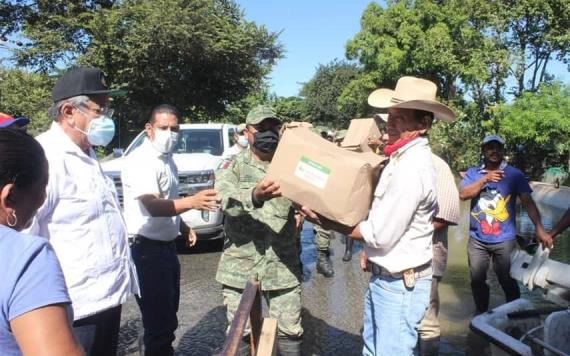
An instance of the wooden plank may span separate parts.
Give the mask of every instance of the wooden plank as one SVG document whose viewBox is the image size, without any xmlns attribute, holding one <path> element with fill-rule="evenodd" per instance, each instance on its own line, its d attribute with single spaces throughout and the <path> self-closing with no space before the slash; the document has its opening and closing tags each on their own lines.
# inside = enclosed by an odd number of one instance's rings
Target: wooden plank
<svg viewBox="0 0 570 356">
<path fill-rule="evenodd" d="M 272 318 L 264 318 L 261 330 L 258 347 L 257 351 L 256 356 L 275 356 L 277 348 L 276 346 L 277 332 L 277 320 Z"/>
<path fill-rule="evenodd" d="M 255 297 L 259 290 L 259 282 L 251 281 L 247 283 L 241 298 L 240 303 L 236 312 L 230 328 L 230 330 L 226 338 L 222 352 L 222 356 L 235 356 L 238 350 L 240 341 L 243 335 L 246 325 Z"/>
<path fill-rule="evenodd" d="M 251 354 L 255 356 L 259 341 L 259 337 L 261 333 L 262 324 L 263 320 L 262 314 L 261 295 L 261 291 L 259 288 L 256 294 L 250 311 L 250 323 L 251 327 L 250 342 Z"/>
</svg>

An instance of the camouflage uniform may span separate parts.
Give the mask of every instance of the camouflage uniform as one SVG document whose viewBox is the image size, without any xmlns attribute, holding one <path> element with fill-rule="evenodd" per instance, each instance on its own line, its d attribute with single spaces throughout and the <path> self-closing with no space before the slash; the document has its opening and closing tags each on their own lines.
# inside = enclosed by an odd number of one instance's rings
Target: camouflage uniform
<svg viewBox="0 0 570 356">
<path fill-rule="evenodd" d="M 270 316 L 278 319 L 278 334 L 283 336 L 298 337 L 302 335 L 301 318 L 301 294 L 300 279 L 301 275 L 300 262 L 295 238 L 296 230 L 294 212 L 291 202 L 284 198 L 275 198 L 265 202 L 261 208 L 255 208 L 252 201 L 252 190 L 265 176 L 270 163 L 257 160 L 253 156 L 249 148 L 236 155 L 227 169 L 217 171 L 215 187 L 222 199 L 221 207 L 225 215 L 225 234 L 224 249 L 219 263 L 216 280 L 223 284 L 224 303 L 227 307 L 228 322 L 232 321 L 247 280 L 254 278 L 261 282 L 261 287 L 268 303 Z"/>
</svg>

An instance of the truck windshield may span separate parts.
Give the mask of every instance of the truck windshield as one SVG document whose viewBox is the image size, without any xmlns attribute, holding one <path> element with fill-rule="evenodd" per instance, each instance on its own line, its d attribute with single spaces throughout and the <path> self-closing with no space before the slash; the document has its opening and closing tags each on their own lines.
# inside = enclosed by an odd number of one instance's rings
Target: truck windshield
<svg viewBox="0 0 570 356">
<path fill-rule="evenodd" d="M 179 135 L 178 142 L 174 149 L 173 153 L 206 153 L 218 156 L 222 155 L 223 150 L 222 137 L 222 129 L 181 129 Z"/>
</svg>

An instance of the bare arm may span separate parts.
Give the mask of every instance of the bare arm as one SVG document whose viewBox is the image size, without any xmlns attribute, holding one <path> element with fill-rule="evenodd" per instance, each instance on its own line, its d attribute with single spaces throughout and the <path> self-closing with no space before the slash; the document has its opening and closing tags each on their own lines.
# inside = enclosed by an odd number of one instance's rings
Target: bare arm
<svg viewBox="0 0 570 356">
<path fill-rule="evenodd" d="M 562 232 L 567 228 L 570 226 L 570 209 L 568 209 L 564 215 L 550 232 L 549 235 L 553 238 L 555 237 Z"/>
<path fill-rule="evenodd" d="M 192 209 L 213 211 L 219 207 L 217 192 L 213 189 L 207 189 L 209 190 L 204 190 L 192 196 L 176 199 L 162 199 L 153 194 L 148 194 L 140 196 L 139 199 L 152 217 L 166 217 L 178 215 Z"/>
<path fill-rule="evenodd" d="M 540 243 L 545 247 L 552 248 L 553 246 L 553 239 L 546 232 L 542 224 L 540 214 L 530 194 L 531 193 L 522 193 L 520 196 L 521 202 L 529 217 L 535 226 L 536 230 L 536 235 Z"/>
<path fill-rule="evenodd" d="M 459 192 L 459 196 L 461 200 L 468 200 L 474 198 L 478 195 L 485 184 L 489 182 L 497 182 L 501 180 L 503 176 L 503 171 L 489 171 L 486 175 L 482 177 L 478 180 L 470 184 L 464 186 L 460 188 Z"/>
<path fill-rule="evenodd" d="M 65 308 L 63 305 L 57 304 L 39 308 L 23 314 L 10 321 L 10 326 L 16 339 L 18 345 L 24 355 L 52 356 L 64 355 L 69 356 L 84 355 L 84 353 L 74 338 L 72 331 L 70 327 Z"/>
</svg>

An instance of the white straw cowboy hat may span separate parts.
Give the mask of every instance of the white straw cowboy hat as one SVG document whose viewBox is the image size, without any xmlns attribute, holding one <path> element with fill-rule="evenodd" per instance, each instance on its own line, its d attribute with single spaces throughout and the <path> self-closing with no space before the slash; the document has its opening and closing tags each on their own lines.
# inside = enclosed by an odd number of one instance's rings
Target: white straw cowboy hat
<svg viewBox="0 0 570 356">
<path fill-rule="evenodd" d="M 437 86 L 432 82 L 424 79 L 408 76 L 398 79 L 395 90 L 383 88 L 375 90 L 369 95 L 368 100 L 369 105 L 379 108 L 397 108 L 422 110 L 434 113 L 435 118 L 444 121 L 451 122 L 455 120 L 455 115 L 451 109 L 436 100 Z"/>
</svg>

